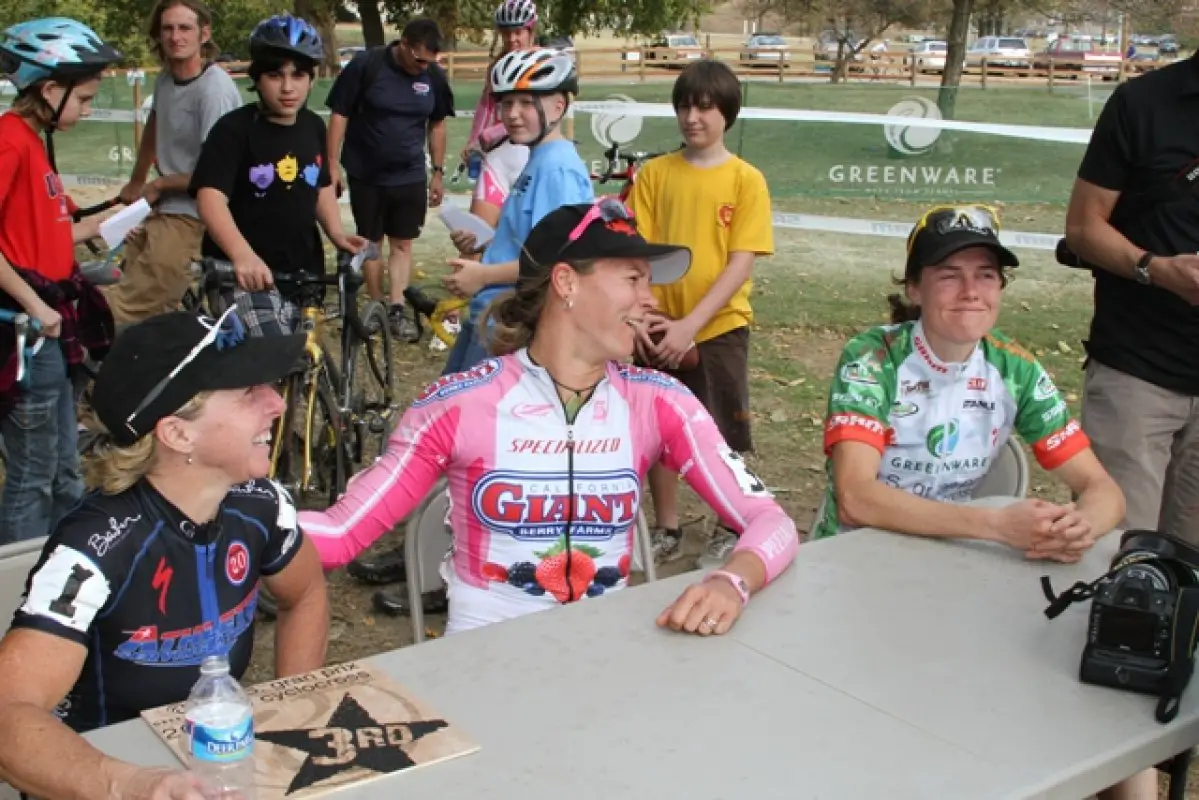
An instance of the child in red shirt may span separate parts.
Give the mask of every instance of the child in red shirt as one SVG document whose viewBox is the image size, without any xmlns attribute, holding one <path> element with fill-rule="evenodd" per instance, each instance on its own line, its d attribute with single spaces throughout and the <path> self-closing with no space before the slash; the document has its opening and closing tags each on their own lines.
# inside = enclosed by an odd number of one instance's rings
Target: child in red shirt
<svg viewBox="0 0 1199 800">
<path fill-rule="evenodd" d="M 19 23 L 0 34 L 0 68 L 19 91 L 11 110 L 0 117 L 0 306 L 23 310 L 40 323 L 47 338 L 29 365 L 29 382 L 18 391 L 5 393 L 7 410 L 0 423 L 7 454 L 6 475 L 0 512 L 0 544 L 45 536 L 56 521 L 78 502 L 83 492 L 77 449 L 77 414 L 63 338 L 73 321 L 73 306 L 64 291 L 76 275 L 74 245 L 98 235 L 98 219 L 73 224 L 72 207 L 48 155 L 38 137 L 45 132 L 50 146 L 52 131 L 65 131 L 90 113 L 91 102 L 99 89 L 102 70 L 122 57 L 86 26 L 68 18 L 46 18 Z M 11 339 L 6 347 L 0 348 L 0 363 L 10 363 L 16 356 Z"/>
</svg>

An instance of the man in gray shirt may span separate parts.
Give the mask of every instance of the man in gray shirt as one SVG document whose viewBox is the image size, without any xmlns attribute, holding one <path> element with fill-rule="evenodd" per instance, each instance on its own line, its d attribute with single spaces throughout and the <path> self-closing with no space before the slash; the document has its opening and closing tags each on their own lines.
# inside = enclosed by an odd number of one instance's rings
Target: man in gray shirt
<svg viewBox="0 0 1199 800">
<path fill-rule="evenodd" d="M 155 206 L 155 211 L 126 243 L 125 274 L 121 282 L 105 291 L 117 326 L 124 326 L 158 314 L 178 309 L 190 281 L 189 264 L 198 257 L 203 231 L 194 200 L 187 193 L 190 176 L 209 130 L 220 117 L 243 104 L 234 81 L 225 70 L 211 63 L 218 51 L 211 39 L 211 13 L 201 0 L 160 0 L 152 13 L 149 32 L 163 68 L 155 83 L 151 112 L 147 121 L 131 179 L 119 195 L 124 203 L 136 202 L 139 196 Z M 147 182 L 150 166 L 155 166 L 160 176 Z"/>
</svg>

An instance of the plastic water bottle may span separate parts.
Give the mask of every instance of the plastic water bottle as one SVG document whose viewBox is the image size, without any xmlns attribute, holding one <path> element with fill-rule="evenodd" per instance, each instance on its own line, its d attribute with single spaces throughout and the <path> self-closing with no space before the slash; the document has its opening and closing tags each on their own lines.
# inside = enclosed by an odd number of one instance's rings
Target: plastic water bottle
<svg viewBox="0 0 1199 800">
<path fill-rule="evenodd" d="M 477 181 L 480 175 L 483 161 L 483 154 L 476 150 L 469 152 L 468 161 L 468 177 L 472 182 Z"/>
<path fill-rule="evenodd" d="M 255 800 L 255 787 L 253 706 L 242 687 L 229 673 L 230 668 L 226 655 L 204 657 L 201 666 L 201 677 L 193 687 L 186 705 L 184 729 L 187 744 L 188 766 L 205 784 L 205 797 L 211 800 L 224 800 L 228 798 Z"/>
</svg>

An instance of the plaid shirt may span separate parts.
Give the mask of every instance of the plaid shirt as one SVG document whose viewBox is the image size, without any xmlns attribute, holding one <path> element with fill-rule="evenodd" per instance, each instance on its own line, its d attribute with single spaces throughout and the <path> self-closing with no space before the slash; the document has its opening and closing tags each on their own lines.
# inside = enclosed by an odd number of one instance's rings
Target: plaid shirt
<svg viewBox="0 0 1199 800">
<path fill-rule="evenodd" d="M 86 282 L 77 268 L 67 280 L 56 282 L 49 280 L 32 270 L 14 267 L 16 271 L 35 291 L 44 302 L 60 314 L 62 321 L 59 342 L 69 369 L 75 370 L 85 361 L 85 352 L 97 361 L 102 360 L 112 343 L 115 333 L 115 325 L 107 302 L 98 288 Z M 14 326 L 5 324 L 0 326 L 0 414 L 6 414 L 12 409 L 20 389 L 15 381 L 19 364 Z M 0 306 L 18 311 L 23 309 L 10 297 L 0 292 Z"/>
</svg>

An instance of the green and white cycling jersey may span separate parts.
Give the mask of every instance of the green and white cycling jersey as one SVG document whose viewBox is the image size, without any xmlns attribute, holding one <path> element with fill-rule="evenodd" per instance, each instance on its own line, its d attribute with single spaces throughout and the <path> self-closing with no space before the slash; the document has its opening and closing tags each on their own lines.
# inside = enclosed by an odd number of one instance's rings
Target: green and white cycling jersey
<svg viewBox="0 0 1199 800">
<path fill-rule="evenodd" d="M 937 358 L 928 344 L 919 321 L 873 328 L 852 339 L 845 347 L 831 385 L 824 437 L 828 481 L 823 517 L 817 520 L 811 538 L 823 538 L 849 529 L 840 522 L 832 482 L 831 448 L 841 441 L 858 441 L 876 447 L 882 455 L 877 478 L 889 485 L 931 500 L 954 502 L 969 500 L 989 469 L 993 458 L 1014 430 L 1032 449 L 1037 461 L 1047 470 L 1055 469 L 1090 444 L 1052 380 L 1035 357 L 995 330 L 982 340 L 965 363 L 946 363 Z"/>
</svg>

